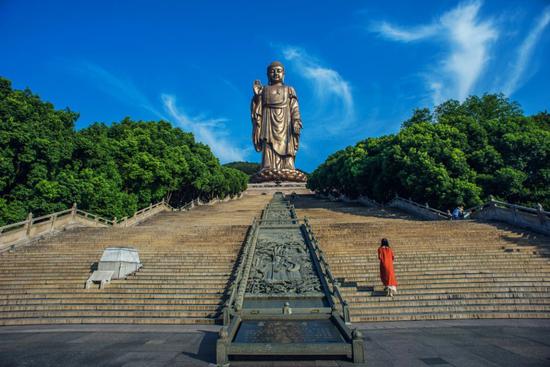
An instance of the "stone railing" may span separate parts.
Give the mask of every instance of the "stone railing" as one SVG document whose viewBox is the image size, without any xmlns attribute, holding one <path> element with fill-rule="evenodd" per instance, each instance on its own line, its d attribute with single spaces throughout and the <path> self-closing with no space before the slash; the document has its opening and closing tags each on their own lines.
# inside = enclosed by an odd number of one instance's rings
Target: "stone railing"
<svg viewBox="0 0 550 367">
<path fill-rule="evenodd" d="M 206 205 L 211 205 L 220 202 L 236 199 L 242 197 L 242 194 L 235 197 L 228 197 L 223 199 L 216 198 L 207 202 L 195 199 L 179 208 L 174 208 L 167 203 L 164 199 L 155 204 L 150 204 L 149 206 L 135 212 L 132 216 L 118 219 L 116 217 L 111 220 L 79 209 L 75 203 L 72 208 L 43 216 L 35 217 L 30 212 L 26 220 L 0 227 L 0 253 L 14 248 L 18 246 L 30 243 L 38 239 L 57 233 L 66 229 L 78 226 L 93 227 L 131 227 L 163 211 L 185 211 L 197 206 Z"/>
<path fill-rule="evenodd" d="M 488 202 L 479 206 L 465 210 L 465 218 L 496 221 L 507 223 L 521 228 L 525 228 L 537 232 L 550 235 L 550 212 L 544 210 L 540 204 L 535 208 L 531 208 L 495 200 L 491 198 Z M 422 205 L 412 201 L 396 196 L 388 205 L 408 212 L 422 218 L 431 220 L 452 219 L 448 213 L 432 208 L 428 204 Z"/>
<path fill-rule="evenodd" d="M 226 302 L 225 300 L 222 313 L 223 315 L 223 325 L 228 326 L 231 321 L 231 309 L 237 309 L 237 297 L 239 291 L 243 292 L 245 291 L 238 288 L 244 275 L 245 267 L 247 262 L 253 260 L 247 260 L 250 258 L 249 254 L 253 251 L 252 247 L 256 240 L 259 224 L 257 218 L 254 218 L 251 226 L 249 230 L 243 247 L 241 253 L 238 258 L 234 275 L 228 289 Z M 238 306 L 239 310 L 242 306 L 241 304 Z"/>
<path fill-rule="evenodd" d="M 191 209 L 197 206 L 208 205 L 212 205 L 218 203 L 225 202 L 242 198 L 244 194 L 240 194 L 233 197 L 231 196 L 226 196 L 226 197 L 222 199 L 218 198 L 211 199 L 210 201 L 204 201 L 198 198 L 193 200 L 188 203 L 185 204 L 179 208 L 174 208 L 171 210 L 176 211 L 186 211 Z"/>
<path fill-rule="evenodd" d="M 542 205 L 538 204 L 536 208 L 531 208 L 495 200 L 492 197 L 488 202 L 479 206 L 465 210 L 465 218 L 484 220 L 490 220 L 508 223 L 515 226 L 535 231 L 544 234 L 550 235 L 550 212 L 544 210 Z M 403 198 L 396 195 L 393 199 L 384 206 L 394 207 L 424 219 L 431 220 L 449 220 L 453 218 L 450 214 L 434 208 L 430 207 L 428 203 L 423 205 L 408 199 Z M 315 193 L 319 197 L 333 201 L 354 202 L 360 203 L 366 206 L 382 206 L 377 202 L 366 197 L 362 196 L 357 199 L 350 199 L 343 195 L 338 196 Z"/>
<path fill-rule="evenodd" d="M 446 213 L 430 207 L 428 204 L 422 205 L 411 200 L 402 198 L 397 196 L 388 203 L 383 205 L 372 199 L 366 196 L 360 196 L 356 199 L 351 199 L 344 195 L 329 195 L 318 193 L 316 193 L 317 196 L 331 201 L 339 201 L 349 203 L 358 203 L 368 207 L 379 207 L 388 206 L 398 208 L 402 210 L 425 219 L 433 220 L 450 219 L 450 216 Z"/>
<path fill-rule="evenodd" d="M 550 212 L 544 210 L 544 208 L 539 203 L 536 208 L 531 208 L 495 200 L 491 198 L 490 201 L 482 205 L 467 210 L 466 212 L 470 213 L 470 217 L 474 219 L 491 220 L 508 223 L 515 226 L 528 229 L 545 234 L 550 235 Z"/>
<path fill-rule="evenodd" d="M 169 205 L 163 198 L 161 201 L 155 204 L 150 204 L 149 206 L 137 211 L 130 217 L 124 217 L 119 220 L 115 217 L 111 224 L 112 226 L 117 227 L 130 227 L 136 225 L 141 222 L 161 212 L 166 211 L 172 211 L 175 209 Z"/>
<path fill-rule="evenodd" d="M 431 208 L 428 203 L 424 205 L 415 202 L 411 200 L 400 197 L 396 195 L 387 205 L 388 206 L 400 209 L 424 219 L 431 220 L 447 220 L 451 219 L 451 215 L 447 213 L 434 208 Z"/>
<path fill-rule="evenodd" d="M 328 286 L 334 299 L 332 302 L 340 307 L 342 317 L 347 325 L 351 324 L 350 312 L 348 302 L 344 299 L 340 289 L 340 282 L 336 280 L 330 268 L 330 266 L 325 256 L 323 251 L 318 244 L 310 224 L 308 218 L 304 218 L 304 225 L 306 237 L 313 250 L 321 271 L 324 276 Z"/>
<path fill-rule="evenodd" d="M 25 221 L 15 223 L 0 227 L 0 253 L 4 251 L 12 249 L 20 245 L 29 243 L 33 241 L 59 232 L 69 228 L 78 226 L 93 227 L 105 227 L 109 226 L 118 227 L 125 227 L 132 226 L 162 211 L 173 209 L 163 200 L 156 204 L 152 204 L 145 208 L 138 211 L 131 217 L 126 217 L 119 220 L 115 217 L 114 219 L 110 220 L 94 214 L 78 209 L 75 203 L 72 208 L 43 216 L 35 217 L 30 213 Z"/>
<path fill-rule="evenodd" d="M 84 226 L 97 227 L 112 225 L 113 221 L 104 218 L 78 209 L 75 203 L 72 208 L 47 215 L 38 217 L 34 217 L 30 212 L 26 220 L 0 227 L 0 253 L 13 248 L 21 244 L 27 243 L 47 235 L 58 232 L 68 227 L 82 225 Z"/>
</svg>

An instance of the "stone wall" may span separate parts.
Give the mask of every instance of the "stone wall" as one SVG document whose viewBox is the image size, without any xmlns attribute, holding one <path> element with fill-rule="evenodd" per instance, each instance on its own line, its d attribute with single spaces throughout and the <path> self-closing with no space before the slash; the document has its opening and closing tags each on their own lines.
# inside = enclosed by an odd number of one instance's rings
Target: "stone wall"
<svg viewBox="0 0 550 367">
<path fill-rule="evenodd" d="M 430 207 L 426 204 L 424 206 L 410 200 L 398 197 L 396 197 L 386 205 L 392 207 L 397 208 L 404 211 L 423 219 L 432 220 L 447 220 L 451 218 L 447 214 L 436 209 Z"/>
<path fill-rule="evenodd" d="M 477 210 L 472 212 L 471 217 L 475 219 L 488 220 L 503 222 L 516 226 L 529 229 L 543 234 L 550 235 L 550 219 L 546 213 L 548 213 L 541 210 L 539 213 L 529 212 L 521 209 L 521 207 L 511 206 L 502 207 L 493 202 L 491 202 Z"/>
</svg>

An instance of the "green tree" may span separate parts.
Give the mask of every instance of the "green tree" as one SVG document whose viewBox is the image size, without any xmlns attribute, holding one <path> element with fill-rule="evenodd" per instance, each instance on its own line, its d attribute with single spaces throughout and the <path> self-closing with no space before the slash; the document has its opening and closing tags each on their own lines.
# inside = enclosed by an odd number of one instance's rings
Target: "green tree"
<svg viewBox="0 0 550 367">
<path fill-rule="evenodd" d="M 248 177 L 240 171 L 222 166 L 207 145 L 196 142 L 192 134 L 173 127 L 167 122 L 136 121 L 126 118 L 109 126 L 103 123 L 95 123 L 79 131 L 75 131 L 74 124 L 79 115 L 69 110 L 55 110 L 51 104 L 42 101 L 28 90 L 22 91 L 13 90 L 8 80 L 0 78 L 0 212 L 0 224 L 23 220 L 29 211 L 40 215 L 68 208 L 74 201 L 83 209 L 110 218 L 132 215 L 136 210 L 165 198 L 177 206 L 197 197 L 209 199 L 219 196 L 236 195 L 246 189 Z"/>
<path fill-rule="evenodd" d="M 533 116 L 524 116 L 519 105 L 500 94 L 488 94 L 481 97 L 473 96 L 461 103 L 454 100 L 447 101 L 436 107 L 432 113 L 427 109 L 416 109 L 411 118 L 405 121 L 397 134 L 367 139 L 333 154 L 311 174 L 308 187 L 323 192 L 341 193 L 349 196 L 366 195 L 378 201 L 388 201 L 396 194 L 444 209 L 462 203 L 471 206 L 481 203 L 491 195 L 511 202 L 532 205 L 538 202 L 550 208 L 550 119 L 545 111 Z"/>
</svg>

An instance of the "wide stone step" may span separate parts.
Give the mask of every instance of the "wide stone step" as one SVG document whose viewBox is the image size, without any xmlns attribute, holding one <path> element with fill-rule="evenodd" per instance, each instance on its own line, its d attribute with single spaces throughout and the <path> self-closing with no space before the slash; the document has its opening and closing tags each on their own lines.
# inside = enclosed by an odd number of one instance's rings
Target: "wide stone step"
<svg viewBox="0 0 550 367">
<path fill-rule="evenodd" d="M 395 255 L 400 259 L 410 260 L 411 259 L 423 259 L 427 261 L 447 260 L 450 255 L 458 259 L 480 257 L 484 259 L 497 259 L 505 257 L 522 258 L 532 258 L 539 257 L 538 253 L 533 253 L 534 249 L 527 250 L 525 249 L 502 249 L 478 251 L 465 250 L 464 252 L 456 251 L 444 252 L 440 250 L 436 253 L 426 252 L 412 252 L 409 250 L 404 249 Z M 337 252 L 333 251 L 323 251 L 328 255 L 334 257 L 339 257 L 352 259 L 355 258 L 373 260 L 377 260 L 377 251 L 372 251 L 366 252 L 365 249 L 355 252 L 348 249 L 348 251 Z"/>
<path fill-rule="evenodd" d="M 136 310 L 118 310 L 114 309 L 108 310 L 91 310 L 60 310 L 38 311 L 0 311 L 0 319 L 11 318 L 40 317 L 125 317 L 169 317 L 176 318 L 191 317 L 198 318 L 217 317 L 217 313 L 210 311 L 156 311 L 150 310 L 146 311 Z"/>
<path fill-rule="evenodd" d="M 439 261 L 424 261 L 420 259 L 416 259 L 412 261 L 407 262 L 396 259 L 394 265 L 398 266 L 402 265 L 405 267 L 413 265 L 418 266 L 422 266 L 426 268 L 432 267 L 436 267 L 440 265 L 458 265 L 456 266 L 465 265 L 476 265 L 481 266 L 487 264 L 500 265 L 511 264 L 515 265 L 538 264 L 547 264 L 548 259 L 535 257 L 527 259 L 517 259 L 504 257 L 500 259 L 492 259 L 489 261 L 482 260 L 474 258 L 463 260 L 454 260 L 451 258 Z M 336 261 L 331 258 L 330 264 L 333 268 L 348 266 L 367 266 L 377 264 L 378 260 L 367 261 L 367 260 L 362 261 L 358 259 L 346 261 Z"/>
<path fill-rule="evenodd" d="M 181 281 L 185 280 L 192 281 L 199 281 L 203 279 L 226 281 L 231 274 L 229 272 L 195 273 L 151 273 L 144 273 L 140 272 L 134 275 L 130 275 L 126 278 L 134 278 L 146 281 L 161 281 L 166 280 Z M 68 281 L 79 281 L 83 279 L 87 279 L 92 272 L 87 273 L 76 274 L 68 273 L 61 275 L 52 273 L 40 274 L 26 274 L 7 276 L 0 276 L 0 283 L 15 283 L 21 281 L 25 282 L 34 281 L 53 281 L 57 280 Z"/>
<path fill-rule="evenodd" d="M 85 314 L 91 311 L 147 311 L 156 312 L 160 311 L 164 312 L 195 311 L 214 313 L 219 309 L 218 305 L 200 304 L 186 304 L 182 305 L 170 304 L 146 304 L 142 303 L 126 304 L 119 304 L 115 303 L 107 304 L 76 304 L 65 303 L 61 304 L 44 304 L 6 305 L 0 308 L 0 316 L 4 312 L 8 313 L 13 312 L 45 312 L 46 314 L 52 311 L 81 311 Z"/>
<path fill-rule="evenodd" d="M 377 295 L 367 292 L 362 296 L 356 296 L 348 297 L 347 300 L 350 305 L 355 304 L 366 304 L 368 305 L 392 303 L 396 301 L 422 301 L 445 300 L 458 300 L 481 299 L 490 299 L 495 300 L 515 298 L 522 299 L 533 299 L 546 298 L 550 297 L 550 294 L 543 292 L 488 292 L 480 291 L 476 293 L 449 293 L 441 294 L 437 293 L 433 294 L 420 294 L 416 293 L 410 294 L 404 294 L 400 293 L 394 298 Z"/>
<path fill-rule="evenodd" d="M 509 271 L 506 269 L 492 269 L 476 270 L 472 269 L 463 271 L 458 270 L 445 272 L 443 271 L 438 271 L 426 270 L 418 272 L 399 272 L 399 278 L 405 277 L 409 279 L 421 279 L 430 278 L 435 276 L 442 279 L 459 278 L 469 278 L 484 277 L 492 275 L 505 276 L 509 276 L 513 277 L 518 276 L 545 276 L 550 273 L 550 267 L 547 269 L 512 269 Z M 362 271 L 354 272 L 350 271 L 346 273 L 345 281 L 353 281 L 369 279 L 377 276 L 379 272 L 368 272 Z"/>
<path fill-rule="evenodd" d="M 114 280 L 107 286 L 110 289 L 121 287 L 127 288 L 132 287 L 140 288 L 141 287 L 149 288 L 157 286 L 160 288 L 172 287 L 173 288 L 179 288 L 203 286 L 206 288 L 217 287 L 226 287 L 229 277 L 211 277 L 205 276 L 200 278 L 186 278 L 178 279 L 176 278 L 146 279 L 142 281 L 139 276 L 131 280 L 131 278 Z M 39 280 L 35 279 L 25 280 L 19 280 L 16 282 L 0 282 L 0 291 L 15 290 L 19 289 L 23 290 L 28 289 L 42 288 L 47 289 L 77 289 L 84 288 L 88 275 L 79 279 L 69 280 L 65 282 L 61 279 L 57 279 Z"/>
<path fill-rule="evenodd" d="M 488 282 L 476 281 L 432 283 L 399 283 L 398 289 L 405 291 L 410 291 L 414 290 L 418 291 L 434 289 L 435 290 L 452 290 L 456 289 L 467 288 L 490 289 L 494 287 L 505 287 L 509 288 L 514 287 L 550 287 L 550 281 L 501 281 L 496 280 Z M 343 293 L 350 288 L 352 292 L 355 287 L 342 287 L 341 289 Z"/>
<path fill-rule="evenodd" d="M 111 283 L 108 290 L 102 290 L 103 292 L 110 293 L 126 292 L 131 293 L 169 294 L 190 293 L 198 294 L 207 293 L 222 293 L 224 288 L 211 288 L 198 286 L 193 288 L 189 287 L 175 287 L 171 288 L 149 287 L 131 287 L 127 288 L 121 287 L 116 287 Z M 77 288 L 72 287 L 48 287 L 26 288 L 21 289 L 16 287 L 9 289 L 4 289 L 0 288 L 0 296 L 8 294 L 26 293 L 30 294 L 34 293 L 55 292 L 61 293 L 64 292 L 69 294 L 83 290 L 84 284 L 82 286 Z M 88 289 L 83 292 L 88 292 L 97 291 L 97 289 Z"/>
<path fill-rule="evenodd" d="M 446 287 L 418 289 L 404 288 L 398 287 L 399 295 L 415 295 L 438 294 L 451 294 L 474 293 L 480 292 L 497 293 L 510 292 L 514 293 L 521 292 L 539 292 L 546 293 L 550 292 L 550 286 L 517 285 L 513 286 L 506 284 L 499 285 L 499 284 L 484 285 L 483 287 L 476 286 L 460 287 L 456 287 L 450 288 Z M 370 295 L 371 291 L 359 291 L 355 289 L 347 288 L 341 288 L 341 293 L 346 297 L 363 296 Z"/>
<path fill-rule="evenodd" d="M 205 277 L 199 280 L 195 279 L 184 279 L 180 280 L 176 279 L 162 280 L 149 280 L 145 279 L 129 278 L 125 280 L 115 280 L 110 283 L 111 288 L 121 287 L 128 288 L 134 287 L 139 288 L 144 288 L 157 287 L 161 288 L 184 287 L 188 287 L 192 288 L 199 287 L 225 287 L 227 280 L 212 279 Z M 0 282 L 0 290 L 18 288 L 24 289 L 41 287 L 46 288 L 78 288 L 83 286 L 87 279 L 87 276 L 80 279 L 72 280 L 55 279 L 53 280 L 18 280 L 5 284 Z"/>
<path fill-rule="evenodd" d="M 350 310 L 351 315 L 364 315 L 373 314 L 380 315 L 404 313 L 431 313 L 454 312 L 504 312 L 508 311 L 515 312 L 529 311 L 540 312 L 550 312 L 550 305 L 546 304 L 501 304 L 497 305 L 489 304 L 479 304 L 469 303 L 471 304 L 459 305 L 451 305 L 444 304 L 429 306 L 420 306 L 416 307 L 408 306 L 404 306 L 369 308 L 355 308 Z"/>
<path fill-rule="evenodd" d="M 351 321 L 356 323 L 363 322 L 378 322 L 401 321 L 442 320 L 475 319 L 509 319 L 507 318 L 521 319 L 525 318 L 532 319 L 545 319 L 550 318 L 550 313 L 546 312 L 534 311 L 528 310 L 526 311 L 511 312 L 501 311 L 486 312 L 474 311 L 463 311 L 447 312 L 433 313 L 435 312 L 421 313 L 417 312 L 386 315 L 368 315 L 352 316 Z"/>
<path fill-rule="evenodd" d="M 149 299 L 170 300 L 205 299 L 203 300 L 216 299 L 221 299 L 223 293 L 221 290 L 206 293 L 195 290 L 183 293 L 163 292 L 165 293 L 134 290 L 135 291 L 122 289 L 114 290 L 81 289 L 73 291 L 52 291 L 26 292 L 22 291 L 5 294 L 0 295 L 0 300 L 14 300 L 37 299 L 43 299 L 68 300 L 76 298 L 111 299 L 134 299 L 136 298 L 145 300 Z"/>
<path fill-rule="evenodd" d="M 422 279 L 402 277 L 398 276 L 398 283 L 400 287 L 421 286 L 428 283 L 430 286 L 443 285 L 459 285 L 473 283 L 501 283 L 534 282 L 550 282 L 550 277 L 506 277 L 494 276 L 482 277 L 458 278 L 442 279 L 438 277 L 424 278 Z M 372 282 L 366 281 L 357 281 L 355 285 L 351 286 L 368 286 L 372 285 Z M 380 284 L 380 280 L 376 280 L 376 285 Z M 345 287 L 346 283 L 341 284 Z"/>
<path fill-rule="evenodd" d="M 3 306 L 22 305 L 45 305 L 49 304 L 53 305 L 70 304 L 104 305 L 117 304 L 117 305 L 128 304 L 159 305 L 213 305 L 218 306 L 222 304 L 222 299 L 219 297 L 208 297 L 208 295 L 202 295 L 198 297 L 181 299 L 167 298 L 130 298 L 114 297 L 104 298 L 90 297 L 88 298 L 80 297 L 76 297 L 54 298 L 27 298 L 5 299 L 0 299 L 0 310 Z"/>
<path fill-rule="evenodd" d="M 424 274 L 427 270 L 431 273 L 447 273 L 452 272 L 481 271 L 485 270 L 495 272 L 501 271 L 506 272 L 518 271 L 518 269 L 524 269 L 529 268 L 535 270 L 542 270 L 547 271 L 548 267 L 546 266 L 542 267 L 538 266 L 522 266 L 524 265 L 517 266 L 492 266 L 488 264 L 487 266 L 454 266 L 451 264 L 444 267 L 416 267 L 418 266 L 405 267 L 401 265 L 396 265 L 395 267 L 397 274 L 405 273 Z M 363 274 L 379 274 L 379 267 L 373 267 L 369 268 L 361 267 L 355 267 L 360 271 L 354 271 L 352 266 L 350 271 L 346 271 L 346 268 L 341 268 L 331 267 L 332 272 L 339 277 L 349 273 L 350 275 Z"/>
<path fill-rule="evenodd" d="M 348 302 L 354 313 L 360 312 L 363 310 L 377 310 L 381 308 L 386 308 L 389 310 L 405 307 L 416 307 L 455 306 L 468 306 L 473 304 L 478 305 L 493 305 L 497 306 L 514 305 L 543 305 L 550 306 L 550 296 L 546 295 L 544 297 L 536 298 L 524 298 L 520 299 L 516 298 L 509 298 L 505 299 L 501 298 L 478 298 L 456 299 L 425 300 L 421 301 L 402 300 L 397 296 L 394 297 L 391 302 Z"/>
<path fill-rule="evenodd" d="M 140 317 L 109 317 L 105 316 L 97 317 L 90 317 L 86 316 L 72 317 L 71 316 L 65 317 L 61 316 L 55 317 L 28 317 L 24 317 L 4 319 L 0 319 L 0 326 L 21 325 L 46 325 L 69 324 L 155 324 L 169 324 L 173 325 L 186 324 L 214 324 L 217 318 L 207 317 L 181 317 L 177 318 L 169 317 L 144 316 Z"/>
<path fill-rule="evenodd" d="M 178 283 L 170 284 L 159 283 L 153 284 L 142 284 L 137 282 L 134 284 L 116 283 L 112 283 L 108 286 L 114 289 L 146 289 L 161 290 L 165 289 L 170 290 L 179 290 L 181 291 L 195 289 L 203 289 L 206 291 L 213 289 L 217 290 L 225 288 L 226 283 L 214 284 L 216 283 L 208 284 L 209 283 L 203 284 L 192 283 L 186 284 L 176 284 Z"/>
<path fill-rule="evenodd" d="M 16 267 L 16 265 L 21 265 L 30 268 L 34 266 L 40 267 L 41 266 L 51 265 L 68 266 L 75 266 L 77 267 L 92 264 L 100 259 L 101 254 L 84 259 L 73 259 L 69 256 L 65 255 L 65 260 L 61 261 L 57 260 L 42 259 L 38 260 L 32 260 L 26 261 L 22 259 L 19 259 L 15 261 L 10 261 L 2 262 L 2 265 L 8 267 Z M 150 259 L 140 256 L 140 259 L 143 264 L 151 265 L 155 266 L 170 265 L 174 266 L 199 264 L 199 265 L 212 263 L 217 264 L 221 262 L 233 262 L 237 254 L 235 256 L 227 257 L 218 257 L 214 256 L 208 257 L 192 258 L 186 257 L 186 260 L 177 261 L 177 260 Z"/>
</svg>

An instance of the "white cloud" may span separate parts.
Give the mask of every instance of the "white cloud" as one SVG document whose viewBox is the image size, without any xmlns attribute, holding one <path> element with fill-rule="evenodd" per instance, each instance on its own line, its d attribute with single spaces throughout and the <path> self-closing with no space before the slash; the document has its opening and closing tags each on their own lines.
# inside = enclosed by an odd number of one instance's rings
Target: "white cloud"
<svg viewBox="0 0 550 367">
<path fill-rule="evenodd" d="M 519 47 L 517 51 L 517 58 L 515 63 L 513 66 L 511 74 L 507 82 L 502 89 L 502 92 L 510 96 L 521 84 L 521 78 L 524 74 L 535 46 L 546 28 L 550 22 L 550 7 L 547 7 L 537 20 L 535 25 L 531 30 L 525 39 Z"/>
<path fill-rule="evenodd" d="M 397 41 L 409 42 L 422 39 L 436 35 L 439 28 L 437 24 L 433 24 L 407 29 L 400 28 L 390 24 L 386 22 L 382 22 L 374 25 L 371 30 L 382 35 L 387 38 Z"/>
<path fill-rule="evenodd" d="M 125 79 L 117 76 L 98 65 L 90 62 L 81 62 L 76 68 L 77 72 L 91 79 L 100 90 L 113 97 L 125 103 L 143 108 L 151 112 L 159 118 L 167 121 L 173 120 L 183 128 L 193 133 L 198 141 L 207 144 L 222 163 L 233 161 L 242 161 L 251 149 L 239 149 L 233 146 L 231 142 L 225 137 L 228 133 L 224 124 L 227 120 L 223 118 L 212 119 L 201 116 L 190 117 L 176 106 L 176 100 L 174 96 L 167 94 L 161 94 L 164 109 L 171 118 L 167 117 L 156 109 L 154 105 L 135 85 L 130 79 Z"/>
<path fill-rule="evenodd" d="M 79 73 L 91 79 L 100 90 L 107 94 L 128 104 L 138 106 L 145 109 L 162 119 L 166 119 L 153 105 L 150 101 L 135 85 L 130 79 L 125 79 L 117 76 L 98 65 L 87 61 L 78 64 L 76 69 Z"/>
<path fill-rule="evenodd" d="M 317 107 L 316 110 L 323 114 L 324 121 L 320 121 L 320 116 L 314 117 L 321 123 L 327 123 L 326 130 L 330 133 L 334 134 L 340 131 L 354 120 L 354 103 L 350 85 L 337 71 L 323 66 L 316 60 L 305 52 L 303 49 L 295 47 L 286 47 L 282 50 L 284 58 L 292 63 L 299 73 L 302 76 L 312 83 Z"/>
<path fill-rule="evenodd" d="M 477 21 L 480 6 L 480 2 L 471 2 L 473 3 L 462 4 L 442 16 L 441 23 L 447 34 L 451 45 L 451 52 L 446 58 L 443 63 L 444 68 L 448 75 L 452 75 L 454 82 L 454 90 L 448 91 L 451 95 L 443 96 L 443 98 L 457 98 L 461 101 L 471 93 L 475 83 L 481 74 L 489 58 L 488 51 L 491 42 L 498 38 L 498 32 L 492 21 Z"/>
<path fill-rule="evenodd" d="M 224 124 L 227 120 L 223 118 L 211 119 L 206 119 L 200 116 L 196 117 L 191 117 L 178 108 L 176 104 L 176 99 L 173 95 L 163 94 L 161 97 L 166 111 L 172 118 L 177 123 L 184 129 L 193 133 L 197 140 L 208 145 L 216 156 L 224 163 L 234 161 L 243 161 L 247 151 L 235 147 L 232 142 L 225 138 L 228 134 Z"/>
<path fill-rule="evenodd" d="M 446 99 L 452 98 L 462 100 L 471 94 L 489 59 L 489 49 L 493 41 L 497 40 L 499 32 L 492 19 L 479 20 L 480 1 L 460 3 L 457 7 L 445 13 L 436 21 L 430 24 L 407 29 L 393 26 L 385 23 L 381 26 L 373 27 L 376 32 L 391 40 L 405 42 L 429 38 L 442 39 L 449 48 L 438 66 L 428 73 L 427 80 L 427 86 L 432 92 L 433 103 L 437 104 Z"/>
</svg>

